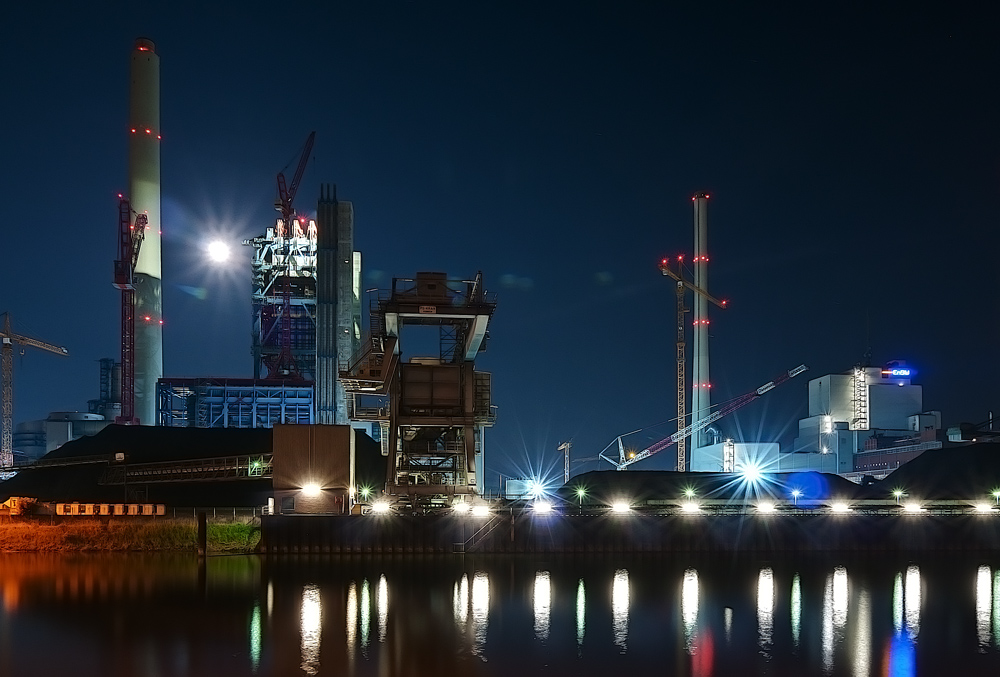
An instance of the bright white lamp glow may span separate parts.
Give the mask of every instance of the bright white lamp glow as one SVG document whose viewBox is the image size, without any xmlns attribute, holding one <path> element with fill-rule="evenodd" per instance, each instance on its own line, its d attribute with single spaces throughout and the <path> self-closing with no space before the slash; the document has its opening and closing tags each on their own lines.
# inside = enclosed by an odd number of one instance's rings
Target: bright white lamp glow
<svg viewBox="0 0 1000 677">
<path fill-rule="evenodd" d="M 207 253 L 210 259 L 214 262 L 221 263 L 227 261 L 230 255 L 230 251 L 228 245 L 220 240 L 214 240 L 207 245 Z"/>
<path fill-rule="evenodd" d="M 373 513 L 380 514 L 386 514 L 390 512 L 390 503 L 383 501 L 378 501 L 373 503 L 371 508 Z"/>
<path fill-rule="evenodd" d="M 851 511 L 851 509 L 848 504 L 842 502 L 838 502 L 831 505 L 831 510 L 836 513 L 847 513 Z"/>
<path fill-rule="evenodd" d="M 482 505 L 476 505 L 471 508 L 471 512 L 472 516 L 477 517 L 484 517 L 489 515 L 490 511 L 489 506 L 480 504 Z"/>
<path fill-rule="evenodd" d="M 762 502 L 757 504 L 757 510 L 759 513 L 763 513 L 767 514 L 775 512 L 776 508 L 774 504 L 769 502 Z"/>
<path fill-rule="evenodd" d="M 701 511 L 700 505 L 696 502 L 692 502 L 694 501 L 682 504 L 682 510 L 686 513 L 691 513 L 693 514 L 702 512 Z"/>
<path fill-rule="evenodd" d="M 551 503 L 547 501 L 535 501 L 533 505 L 533 509 L 535 513 L 540 514 L 549 514 L 553 512 L 553 507 Z"/>
<path fill-rule="evenodd" d="M 467 503 L 462 502 L 455 504 L 453 508 L 455 512 L 460 513 L 468 513 L 471 506 Z"/>
<path fill-rule="evenodd" d="M 976 510 L 979 512 L 985 513 L 993 511 L 993 506 L 987 503 L 980 503 L 976 505 Z"/>
<path fill-rule="evenodd" d="M 753 462 L 749 462 L 742 466 L 740 471 L 743 477 L 748 483 L 755 484 L 761 480 L 762 474 L 760 466 Z"/>
<path fill-rule="evenodd" d="M 905 505 L 905 511 L 912 513 L 920 513 L 925 509 L 918 503 L 909 503 Z"/>
<path fill-rule="evenodd" d="M 612 506 L 612 510 L 613 512 L 621 514 L 630 512 L 631 506 L 626 502 L 615 502 Z"/>
<path fill-rule="evenodd" d="M 321 493 L 321 489 L 319 485 L 315 483 L 310 483 L 302 486 L 302 492 L 305 496 L 312 497 L 318 497 Z"/>
</svg>

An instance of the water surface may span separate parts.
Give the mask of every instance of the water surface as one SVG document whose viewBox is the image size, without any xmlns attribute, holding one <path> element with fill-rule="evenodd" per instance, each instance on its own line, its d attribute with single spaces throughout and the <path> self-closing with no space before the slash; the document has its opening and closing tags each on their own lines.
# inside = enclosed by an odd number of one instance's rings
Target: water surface
<svg viewBox="0 0 1000 677">
<path fill-rule="evenodd" d="M 891 560 L 828 556 L 795 560 L 688 556 L 489 557 L 457 556 L 340 557 L 301 556 L 267 560 L 252 556 L 210 557 L 201 567 L 196 557 L 183 555 L 0 555 L 0 675 L 435 675 L 635 674 L 706 675 L 1000 675 L 1000 557 L 965 556 Z"/>
</svg>

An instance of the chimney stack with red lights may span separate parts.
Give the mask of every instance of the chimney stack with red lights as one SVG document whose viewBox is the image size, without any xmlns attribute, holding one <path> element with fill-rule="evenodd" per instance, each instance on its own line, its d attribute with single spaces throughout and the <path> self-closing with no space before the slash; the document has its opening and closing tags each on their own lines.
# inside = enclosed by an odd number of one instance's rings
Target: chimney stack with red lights
<svg viewBox="0 0 1000 677">
<path fill-rule="evenodd" d="M 709 355 L 708 339 L 709 335 L 708 300 L 702 294 L 694 294 L 693 303 L 694 309 L 691 415 L 692 424 L 710 414 L 711 400 L 710 394 Z M 707 212 L 708 194 L 700 193 L 692 197 L 694 209 L 694 286 L 709 292 L 708 279 Z M 703 433 L 696 433 L 691 440 L 691 458 L 704 445 L 702 441 Z"/>
<path fill-rule="evenodd" d="M 129 196 L 133 211 L 147 214 L 147 228 L 135 269 L 135 415 L 143 425 L 156 425 L 157 380 L 163 376 L 162 355 L 161 275 L 160 160 L 159 59 L 153 42 L 144 38 L 138 38 L 131 53 L 129 128 Z"/>
</svg>

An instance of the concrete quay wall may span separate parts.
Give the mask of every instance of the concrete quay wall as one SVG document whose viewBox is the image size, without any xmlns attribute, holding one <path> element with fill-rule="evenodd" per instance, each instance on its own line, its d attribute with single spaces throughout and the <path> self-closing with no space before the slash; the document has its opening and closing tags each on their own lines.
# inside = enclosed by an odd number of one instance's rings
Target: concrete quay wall
<svg viewBox="0 0 1000 677">
<path fill-rule="evenodd" d="M 1000 551 L 1000 515 L 842 515 L 820 514 L 790 515 L 559 515 L 541 516 L 526 514 L 500 514 L 480 519 L 454 515 L 272 515 L 261 517 L 260 552 L 267 554 L 308 554 L 554 553 L 559 554 L 670 552 L 748 552 L 759 553 L 848 551 L 871 552 Z"/>
</svg>

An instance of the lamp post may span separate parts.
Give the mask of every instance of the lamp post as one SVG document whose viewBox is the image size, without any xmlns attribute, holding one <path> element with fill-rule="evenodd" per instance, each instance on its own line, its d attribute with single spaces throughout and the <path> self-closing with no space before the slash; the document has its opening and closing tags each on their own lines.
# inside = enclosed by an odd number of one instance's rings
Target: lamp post
<svg viewBox="0 0 1000 677">
<path fill-rule="evenodd" d="M 578 487 L 576 490 L 577 498 L 578 496 L 579 506 L 578 510 L 581 515 L 582 513 L 582 501 L 586 494 L 586 490 L 582 487 Z"/>
<path fill-rule="evenodd" d="M 898 488 L 893 490 L 893 495 L 896 500 L 897 504 L 899 506 L 901 497 L 905 495 L 903 490 Z"/>
<path fill-rule="evenodd" d="M 791 493 L 791 494 L 793 498 L 793 506 L 794 504 L 797 508 L 797 500 L 801 495 L 802 494 L 801 490 L 797 489 L 793 489 Z"/>
<path fill-rule="evenodd" d="M 992 496 L 995 498 L 997 506 L 1000 506 L 1000 489 L 997 489 L 992 492 Z"/>
</svg>

